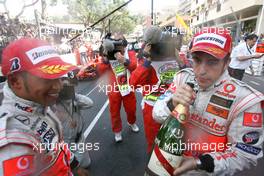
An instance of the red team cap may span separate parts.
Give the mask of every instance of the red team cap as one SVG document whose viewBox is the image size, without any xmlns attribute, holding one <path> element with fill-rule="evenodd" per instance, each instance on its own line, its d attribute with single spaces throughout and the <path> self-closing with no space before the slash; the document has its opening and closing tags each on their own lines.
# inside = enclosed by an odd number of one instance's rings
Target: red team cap
<svg viewBox="0 0 264 176">
<path fill-rule="evenodd" d="M 222 59 L 229 53 L 231 53 L 232 47 L 232 39 L 230 35 L 230 31 L 223 28 L 203 28 L 203 29 L 194 35 L 191 51 L 192 53 L 195 52 L 201 51 L 211 55 L 215 57 L 215 58 Z"/>
<path fill-rule="evenodd" d="M 11 43 L 3 50 L 2 59 L 2 72 L 4 76 L 9 75 L 13 73 L 24 71 L 28 72 L 33 75 L 45 79 L 55 79 L 59 78 L 63 75 L 77 68 L 77 67 L 68 63 L 63 61 L 55 49 L 49 44 L 45 41 L 37 39 L 29 38 L 22 38 Z"/>
</svg>

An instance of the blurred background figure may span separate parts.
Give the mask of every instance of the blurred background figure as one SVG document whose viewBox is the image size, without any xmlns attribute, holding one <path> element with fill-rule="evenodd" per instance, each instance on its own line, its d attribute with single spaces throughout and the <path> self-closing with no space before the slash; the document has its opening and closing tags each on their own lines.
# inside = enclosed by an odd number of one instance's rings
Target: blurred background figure
<svg viewBox="0 0 264 176">
<path fill-rule="evenodd" d="M 87 59 L 88 55 L 87 54 L 88 49 L 87 48 L 83 43 L 81 43 L 78 49 L 78 50 L 80 54 L 80 58 L 82 66 L 83 65 L 87 64 L 88 60 Z"/>
<path fill-rule="evenodd" d="M 71 149 L 77 149 L 71 151 L 74 155 L 78 161 L 80 166 L 84 168 L 88 168 L 91 162 L 89 154 L 85 147 L 85 141 L 83 125 L 84 125 L 84 118 L 90 118 L 81 116 L 81 110 L 89 108 L 93 106 L 93 101 L 87 96 L 75 93 L 75 86 L 77 85 L 78 81 L 75 76 L 74 72 L 70 72 L 62 78 L 63 84 L 63 88 L 60 93 L 58 100 L 56 104 L 53 108 L 56 114 L 59 118 L 62 124 L 63 128 L 64 141 L 65 141 Z M 79 147 L 70 147 L 70 146 L 74 145 Z"/>
<path fill-rule="evenodd" d="M 184 67 L 184 62 L 181 61 L 179 57 L 179 51 L 181 47 L 181 35 L 176 35 L 173 37 L 171 28 L 166 29 L 165 32 L 157 26 L 151 26 L 145 30 L 143 38 L 144 43 L 142 44 L 142 48 L 138 55 L 138 65 L 136 69 L 132 72 L 130 79 L 130 84 L 134 86 L 142 89 L 143 100 L 142 101 L 142 110 L 143 114 L 145 135 L 147 143 L 147 154 L 150 154 L 152 150 L 155 138 L 160 128 L 160 124 L 154 121 L 152 114 L 153 107 L 158 99 L 159 95 L 161 97 L 173 81 L 173 77 L 175 73 L 179 71 L 181 67 Z"/>
<path fill-rule="evenodd" d="M 108 33 L 103 41 L 103 43 L 100 48 L 101 54 L 104 59 L 103 62 L 97 65 L 97 70 L 101 75 L 104 71 L 108 70 L 108 77 L 107 94 L 109 98 L 110 115 L 111 119 L 112 129 L 115 135 L 115 142 L 122 142 L 122 122 L 120 114 L 121 104 L 123 103 L 125 111 L 127 115 L 127 119 L 128 125 L 131 128 L 132 132 L 139 132 L 139 128 L 136 124 L 136 99 L 135 94 L 130 86 L 129 80 L 130 74 L 136 67 L 137 65 L 135 52 L 126 50 L 127 44 L 126 40 L 122 34 L 117 34 L 111 35 L 111 33 Z"/>
<path fill-rule="evenodd" d="M 230 76 L 239 80 L 242 80 L 244 75 L 245 71 L 246 68 L 250 67 L 252 74 L 254 74 L 254 72 L 251 61 L 253 60 L 251 59 L 257 59 L 262 57 L 264 55 L 262 54 L 256 54 L 253 49 L 253 48 L 255 45 L 258 38 L 259 37 L 255 34 L 249 34 L 244 36 L 245 42 L 241 43 L 234 48 L 231 53 L 231 61 L 229 65 L 228 69 Z"/>
</svg>

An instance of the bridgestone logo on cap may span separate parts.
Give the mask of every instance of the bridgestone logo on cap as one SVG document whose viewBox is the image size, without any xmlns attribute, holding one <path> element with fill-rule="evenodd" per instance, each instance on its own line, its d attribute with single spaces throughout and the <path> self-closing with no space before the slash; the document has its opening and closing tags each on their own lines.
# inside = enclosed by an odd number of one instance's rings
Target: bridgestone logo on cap
<svg viewBox="0 0 264 176">
<path fill-rule="evenodd" d="M 222 48 L 224 48 L 226 43 L 226 38 L 222 36 L 216 34 L 210 33 L 205 33 L 200 35 L 196 37 L 195 36 L 194 43 L 193 45 L 195 46 L 196 44 L 203 43 L 213 44 L 218 46 Z"/>
<path fill-rule="evenodd" d="M 34 65 L 47 59 L 54 57 L 59 57 L 59 55 L 58 55 L 56 50 L 53 47 L 49 46 L 40 46 L 42 47 L 38 47 L 30 50 L 26 52 L 26 53 L 28 57 Z"/>
</svg>

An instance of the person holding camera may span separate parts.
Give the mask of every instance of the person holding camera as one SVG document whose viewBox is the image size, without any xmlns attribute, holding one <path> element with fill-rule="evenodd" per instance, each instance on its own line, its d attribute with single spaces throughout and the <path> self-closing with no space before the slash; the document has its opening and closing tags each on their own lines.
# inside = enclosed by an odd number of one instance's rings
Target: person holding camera
<svg viewBox="0 0 264 176">
<path fill-rule="evenodd" d="M 123 35 L 115 33 L 114 35 L 108 34 L 103 41 L 101 49 L 101 56 L 102 54 L 104 59 L 103 63 L 97 64 L 97 71 L 101 74 L 107 70 L 109 74 L 108 84 L 106 89 L 109 100 L 110 114 L 111 119 L 112 129 L 115 135 L 115 142 L 122 142 L 122 133 L 121 135 L 122 127 L 122 123 L 120 115 L 121 103 L 123 102 L 124 107 L 127 117 L 128 124 L 133 132 L 137 132 L 140 130 L 136 124 L 136 98 L 131 86 L 130 87 L 129 79 L 130 73 L 137 67 L 136 61 L 135 52 L 131 51 L 126 51 L 127 42 Z"/>
<path fill-rule="evenodd" d="M 245 71 L 246 68 L 250 67 L 252 73 L 254 74 L 254 71 L 251 63 L 252 59 L 257 59 L 262 57 L 264 55 L 262 54 L 255 54 L 254 51 L 252 51 L 253 46 L 255 45 L 258 38 L 259 37 L 255 34 L 249 34 L 244 37 L 245 41 L 236 46 L 232 51 L 231 56 L 231 61 L 229 65 L 228 69 L 230 76 L 231 76 L 239 80 L 242 80 L 244 75 Z"/>
<path fill-rule="evenodd" d="M 85 175 L 85 171 L 81 168 L 77 167 L 76 163 L 69 150 L 63 141 L 63 137 L 61 123 L 50 107 L 55 104 L 60 92 L 62 88 L 62 83 L 60 77 L 70 71 L 76 69 L 76 67 L 63 61 L 53 47 L 45 41 L 36 39 L 22 38 L 11 43 L 4 49 L 2 57 L 2 74 L 7 77 L 7 81 L 3 89 L 4 96 L 0 110 L 0 175 L 8 176 L 11 175 L 71 175 L 73 169 L 80 175 Z"/>
</svg>

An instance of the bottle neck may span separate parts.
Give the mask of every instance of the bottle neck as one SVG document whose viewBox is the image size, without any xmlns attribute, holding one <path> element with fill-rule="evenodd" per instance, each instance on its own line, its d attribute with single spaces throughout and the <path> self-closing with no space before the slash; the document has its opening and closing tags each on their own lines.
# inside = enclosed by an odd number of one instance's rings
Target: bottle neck
<svg viewBox="0 0 264 176">
<path fill-rule="evenodd" d="M 189 108 L 181 104 L 178 104 L 174 109 L 172 112 L 172 114 L 180 123 L 184 123 L 188 120 L 187 119 Z"/>
<path fill-rule="evenodd" d="M 181 104 L 178 104 L 175 108 L 174 110 L 181 114 L 184 113 L 184 114 L 187 113 L 188 109 L 187 107 Z"/>
</svg>

